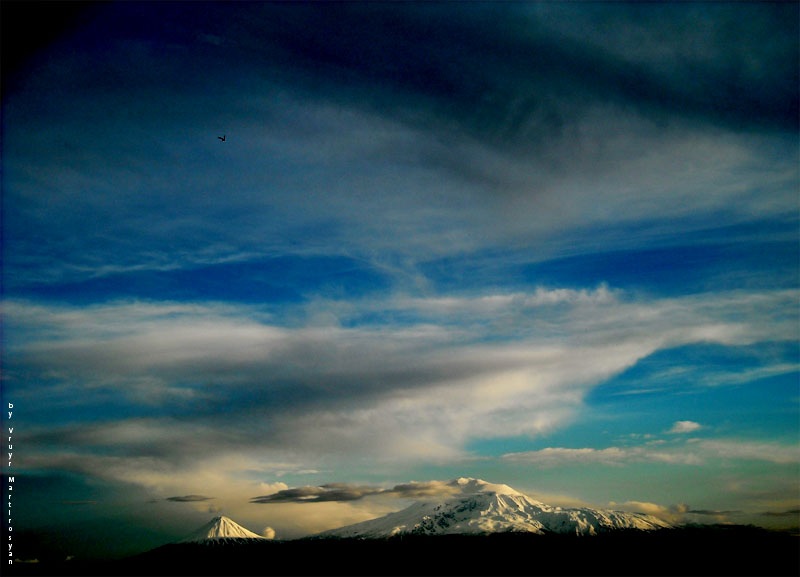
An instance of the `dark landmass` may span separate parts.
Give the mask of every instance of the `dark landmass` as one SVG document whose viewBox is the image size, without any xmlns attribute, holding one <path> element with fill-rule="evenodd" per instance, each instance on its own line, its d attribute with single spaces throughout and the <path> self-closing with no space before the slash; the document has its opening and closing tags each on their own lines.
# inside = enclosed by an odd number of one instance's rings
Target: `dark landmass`
<svg viewBox="0 0 800 577">
<path fill-rule="evenodd" d="M 387 539 L 306 539 L 286 541 L 264 541 L 232 540 L 210 544 L 191 543 L 166 545 L 136 556 L 114 561 L 97 562 L 74 560 L 68 562 L 15 565 L 6 575 L 149 575 L 518 575 L 800 575 L 800 536 L 745 526 L 704 526 L 663 530 L 654 532 L 620 531 L 589 537 L 511 533 L 476 536 L 400 536 Z"/>
</svg>

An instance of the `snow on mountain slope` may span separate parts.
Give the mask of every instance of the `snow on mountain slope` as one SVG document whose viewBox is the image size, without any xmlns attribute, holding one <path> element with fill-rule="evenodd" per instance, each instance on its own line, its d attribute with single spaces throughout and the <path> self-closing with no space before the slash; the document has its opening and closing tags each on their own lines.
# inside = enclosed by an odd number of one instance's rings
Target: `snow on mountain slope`
<svg viewBox="0 0 800 577">
<path fill-rule="evenodd" d="M 229 540 L 252 539 L 265 539 L 265 538 L 243 527 L 227 517 L 220 516 L 213 519 L 180 541 L 182 543 L 198 542 L 203 543 L 211 541 L 217 542 Z"/>
<path fill-rule="evenodd" d="M 534 500 L 506 485 L 493 485 L 477 479 L 459 479 L 451 483 L 461 488 L 462 495 L 439 502 L 418 502 L 403 510 L 375 519 L 319 533 L 319 537 L 345 537 L 378 538 L 401 534 L 478 534 L 499 532 L 568 533 L 590 535 L 617 529 L 653 530 L 670 527 L 669 523 L 650 515 L 585 508 L 567 508 L 553 507 Z"/>
</svg>

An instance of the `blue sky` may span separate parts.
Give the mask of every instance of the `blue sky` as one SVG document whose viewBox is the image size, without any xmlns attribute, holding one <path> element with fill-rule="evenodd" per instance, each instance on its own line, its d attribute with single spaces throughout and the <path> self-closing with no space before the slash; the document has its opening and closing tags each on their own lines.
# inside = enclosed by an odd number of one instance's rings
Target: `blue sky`
<svg viewBox="0 0 800 577">
<path fill-rule="evenodd" d="M 375 3 L 123 3 L 60 7 L 59 20 L 5 53 L 3 97 L 3 396 L 17 406 L 18 475 L 32 487 L 18 511 L 20 527 L 43 531 L 77 519 L 96 526 L 118 520 L 146 530 L 152 541 L 187 532 L 219 510 L 255 531 L 272 526 L 279 537 L 293 537 L 380 515 L 403 505 L 402 495 L 309 503 L 254 504 L 252 498 L 298 487 L 335 483 L 381 487 L 470 476 L 507 484 L 545 500 L 651 512 L 679 522 L 743 522 L 796 528 L 800 509 L 798 125 L 797 4 Z M 41 17 L 12 4 L 4 13 L 26 25 Z"/>
</svg>

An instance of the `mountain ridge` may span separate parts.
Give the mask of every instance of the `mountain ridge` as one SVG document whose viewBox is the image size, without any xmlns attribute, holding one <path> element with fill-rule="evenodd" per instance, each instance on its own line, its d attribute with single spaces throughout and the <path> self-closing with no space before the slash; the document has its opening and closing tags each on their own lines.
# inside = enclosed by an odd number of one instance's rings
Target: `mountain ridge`
<svg viewBox="0 0 800 577">
<path fill-rule="evenodd" d="M 449 484 L 462 490 L 462 494 L 442 501 L 419 501 L 402 510 L 374 519 L 318 533 L 315 537 L 382 538 L 406 534 L 438 535 L 457 534 L 482 534 L 512 532 L 544 534 L 557 533 L 570 533 L 580 535 L 591 535 L 620 529 L 650 531 L 673 527 L 670 523 L 651 515 L 589 508 L 564 508 L 551 506 L 535 500 L 506 485 L 496 485 L 478 479 L 460 478 Z"/>
</svg>

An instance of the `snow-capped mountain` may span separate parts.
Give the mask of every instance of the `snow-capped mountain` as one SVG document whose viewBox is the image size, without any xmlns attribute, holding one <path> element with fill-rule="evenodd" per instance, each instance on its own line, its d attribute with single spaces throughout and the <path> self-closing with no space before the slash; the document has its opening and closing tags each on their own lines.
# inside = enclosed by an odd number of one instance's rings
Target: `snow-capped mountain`
<svg viewBox="0 0 800 577">
<path fill-rule="evenodd" d="M 216 543 L 230 541 L 238 541 L 244 539 L 265 539 L 265 538 L 243 527 L 227 517 L 219 515 L 180 541 L 180 543 Z"/>
<path fill-rule="evenodd" d="M 487 483 L 483 480 L 460 478 L 449 484 L 461 494 L 441 502 L 418 502 L 405 509 L 371 520 L 320 533 L 318 537 L 344 537 L 379 538 L 402 534 L 477 534 L 502 532 L 561 533 L 588 535 L 619 529 L 653 530 L 671 527 L 669 523 L 650 515 L 586 508 L 564 508 L 550 506 L 532 499 L 506 485 Z"/>
</svg>

